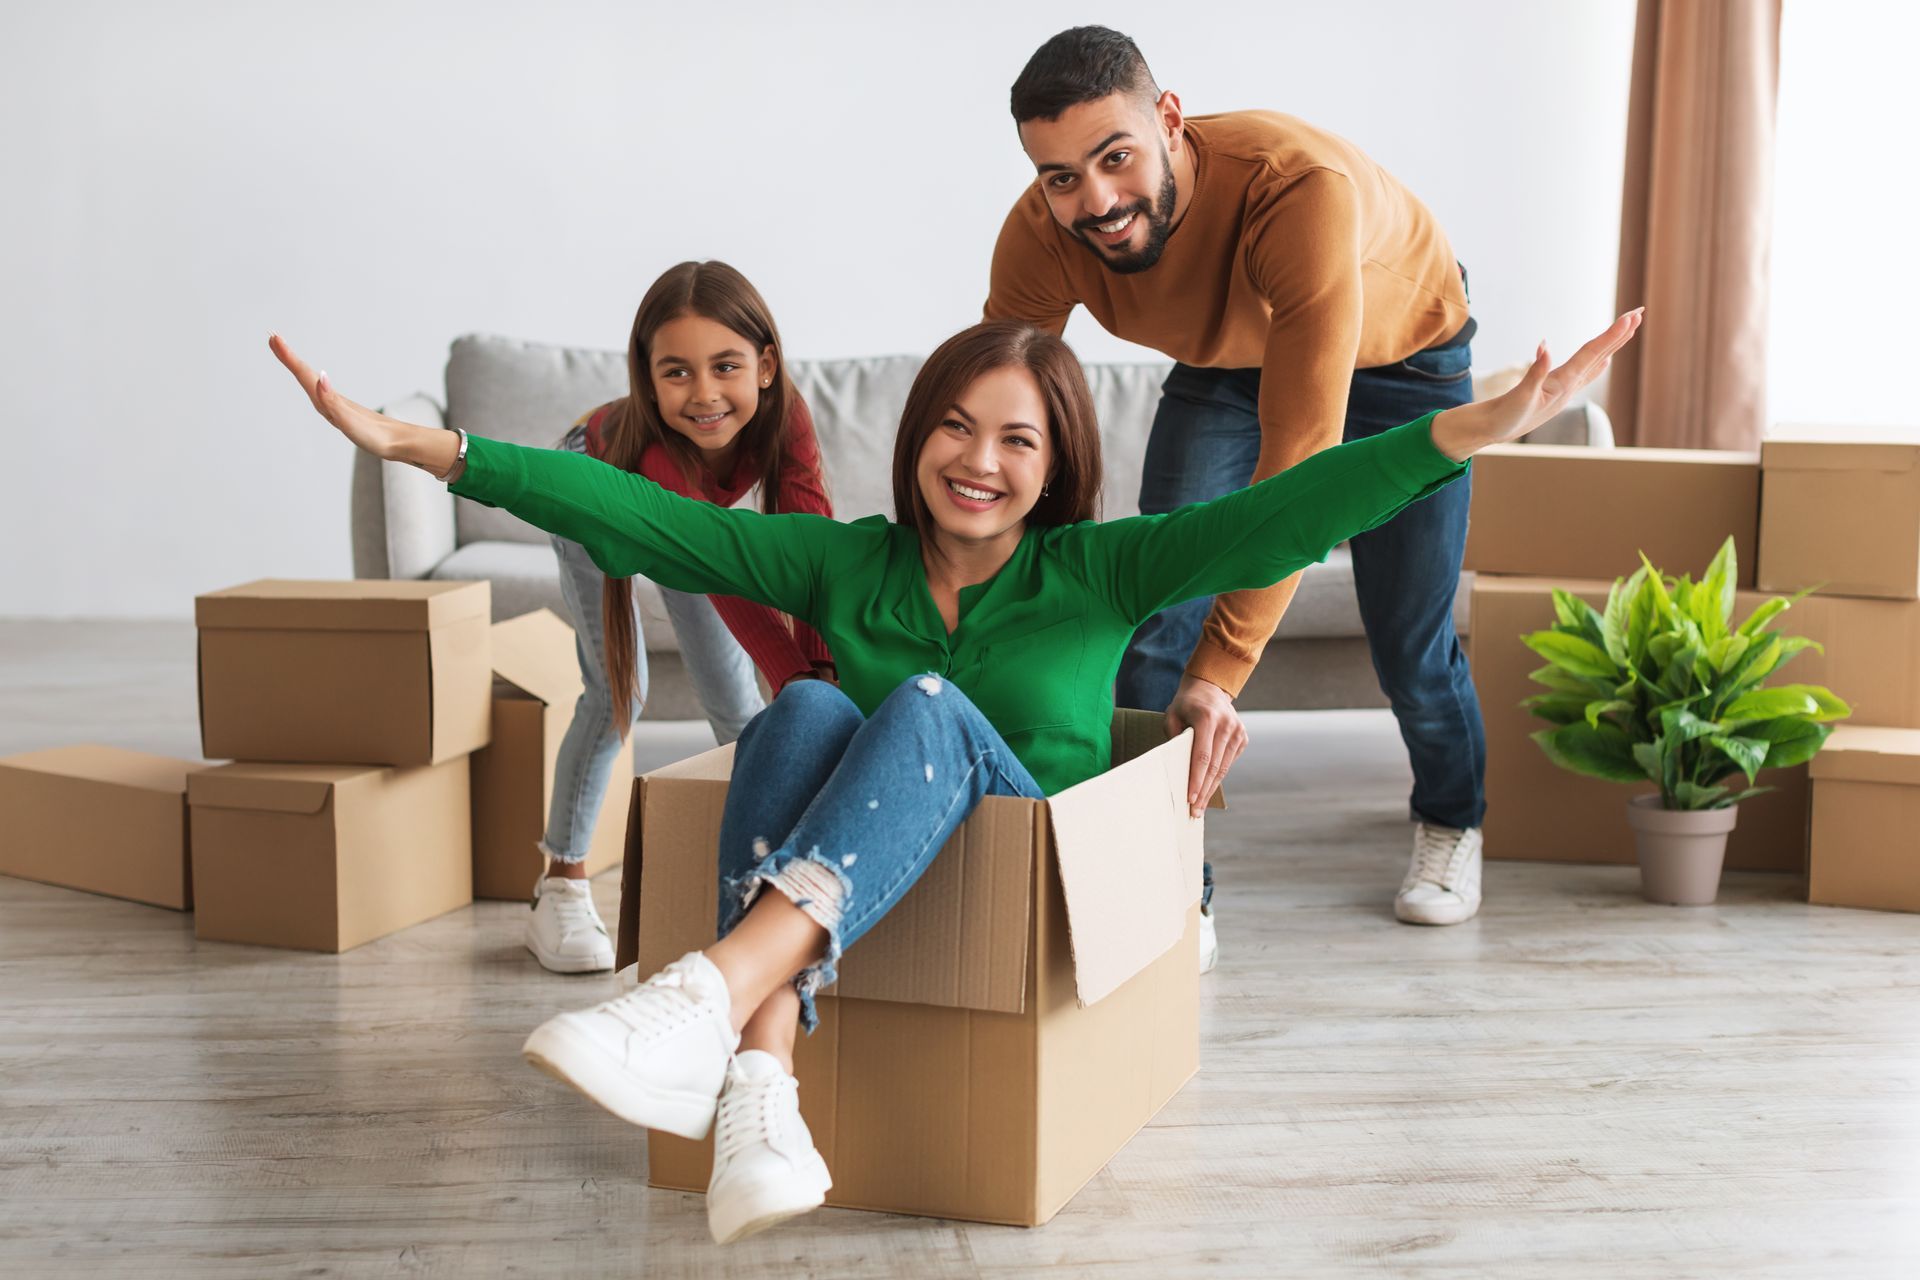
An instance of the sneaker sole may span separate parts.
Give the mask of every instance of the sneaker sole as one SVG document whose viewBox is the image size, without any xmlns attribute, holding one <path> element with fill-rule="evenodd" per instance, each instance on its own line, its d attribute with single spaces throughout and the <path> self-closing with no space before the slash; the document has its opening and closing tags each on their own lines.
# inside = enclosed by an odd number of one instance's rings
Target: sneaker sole
<svg viewBox="0 0 1920 1280">
<path fill-rule="evenodd" d="M 782 1183 L 763 1183 L 737 1199 L 730 1197 L 726 1208 L 718 1210 L 710 1188 L 708 1202 L 710 1231 L 716 1243 L 727 1244 L 752 1235 L 809 1212 L 823 1205 L 825 1193 L 833 1183 L 823 1172 L 821 1181 L 801 1199 L 783 1199 L 766 1193 L 785 1189 Z"/>
<path fill-rule="evenodd" d="M 526 948 L 536 959 L 543 968 L 551 972 L 567 974 L 602 972 L 610 972 L 615 967 L 611 953 L 603 960 L 597 957 L 562 956 L 546 951 L 531 940 L 525 942 Z"/>
<path fill-rule="evenodd" d="M 555 1018 L 535 1029 L 522 1048 L 523 1057 L 536 1068 L 576 1090 L 612 1114 L 632 1124 L 698 1140 L 707 1136 L 717 1105 L 717 1095 L 711 1097 L 652 1087 L 638 1080 L 618 1064 L 613 1062 L 591 1041 Z"/>
<path fill-rule="evenodd" d="M 1411 907 L 1395 902 L 1395 916 L 1399 921 L 1410 924 L 1443 926 L 1463 923 L 1475 916 L 1480 908 L 1478 903 L 1467 906 L 1447 906 L 1435 908 Z"/>
</svg>

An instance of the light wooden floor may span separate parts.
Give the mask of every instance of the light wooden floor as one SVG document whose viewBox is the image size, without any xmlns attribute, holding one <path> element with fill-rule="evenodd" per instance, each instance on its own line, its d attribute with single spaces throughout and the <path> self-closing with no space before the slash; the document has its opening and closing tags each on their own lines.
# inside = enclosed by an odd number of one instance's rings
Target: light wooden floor
<svg viewBox="0 0 1920 1280">
<path fill-rule="evenodd" d="M 1283 1276 L 1912 1276 L 1920 1273 L 1920 918 L 1804 906 L 1786 878 L 1730 875 L 1717 908 L 1682 910 L 1643 904 L 1630 869 L 1494 864 L 1481 918 L 1456 929 L 1416 930 L 1393 922 L 1388 899 L 1403 866 L 1405 766 L 1392 723 L 1381 711 L 1256 716 L 1256 746 L 1208 836 L 1221 879 L 1222 967 L 1203 984 L 1202 1072 L 1050 1226 L 1028 1231 L 829 1210 L 722 1251 L 707 1241 L 701 1198 L 644 1188 L 644 1137 L 521 1064 L 516 1048 L 541 1017 L 609 993 L 610 979 L 546 976 L 519 948 L 522 906 L 484 903 L 337 958 L 195 942 L 187 917 L 0 877 L 0 1274 L 30 1276 L 647 1275 L 674 1276 Z M 183 625 L 76 627 L 0 623 L 0 753 L 87 739 L 193 754 L 191 631 Z M 702 745 L 704 726 L 649 726 L 642 750 L 658 762 Z M 595 883 L 608 916 L 618 887 L 612 874 Z"/>
</svg>

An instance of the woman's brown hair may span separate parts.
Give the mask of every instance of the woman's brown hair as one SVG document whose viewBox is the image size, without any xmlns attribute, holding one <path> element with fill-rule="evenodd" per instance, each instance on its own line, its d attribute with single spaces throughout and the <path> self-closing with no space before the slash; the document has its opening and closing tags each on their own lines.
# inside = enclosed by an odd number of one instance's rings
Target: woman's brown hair
<svg viewBox="0 0 1920 1280">
<path fill-rule="evenodd" d="M 1053 468 L 1042 495 L 1025 519 L 1037 526 L 1063 525 L 1098 518 L 1103 477 L 1100 437 L 1092 399 L 1080 361 L 1061 339 L 1022 321 L 1000 320 L 978 324 L 946 340 L 925 362 L 911 387 L 896 438 L 892 477 L 896 521 L 913 528 L 924 541 L 931 536 L 935 524 L 917 482 L 917 463 L 924 444 L 976 378 L 1002 367 L 1021 367 L 1033 375 L 1044 398 L 1053 449 Z"/>
<path fill-rule="evenodd" d="M 776 512 L 797 393 L 788 374 L 778 331 L 766 301 L 742 274 L 722 261 L 682 262 L 659 276 L 638 305 L 627 351 L 629 393 L 609 406 L 600 424 L 604 460 L 629 472 L 640 472 L 643 455 L 653 445 L 661 445 L 687 482 L 695 482 L 706 469 L 697 446 L 664 424 L 654 397 L 650 372 L 652 338 L 665 323 L 683 315 L 697 315 L 726 327 L 749 341 L 754 363 L 761 352 L 771 347 L 776 362 L 771 385 L 760 390 L 757 410 L 739 435 L 735 477 L 751 477 L 759 485 L 761 509 Z M 638 699 L 637 655 L 631 580 L 605 578 L 601 599 L 606 675 L 616 709 Z M 625 715 L 614 716 L 623 740 L 629 730 Z"/>
</svg>

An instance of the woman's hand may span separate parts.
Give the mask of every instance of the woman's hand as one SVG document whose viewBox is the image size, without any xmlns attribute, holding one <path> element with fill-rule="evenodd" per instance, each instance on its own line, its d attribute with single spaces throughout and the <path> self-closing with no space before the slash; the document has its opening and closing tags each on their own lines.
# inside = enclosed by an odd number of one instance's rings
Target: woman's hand
<svg viewBox="0 0 1920 1280">
<path fill-rule="evenodd" d="M 278 333 L 270 335 L 270 347 L 277 359 L 295 376 L 317 412 L 357 447 L 381 459 L 399 461 L 418 466 L 436 476 L 443 476 L 455 466 L 459 442 L 454 432 L 410 424 L 366 408 L 336 392 L 325 373 L 317 373 L 291 349 Z"/>
<path fill-rule="evenodd" d="M 1502 396 L 1441 412 L 1430 425 L 1434 446 L 1455 461 L 1462 461 L 1489 445 L 1514 440 L 1537 428 L 1559 412 L 1576 393 L 1592 383 L 1607 368 L 1612 356 L 1632 338 L 1642 322 L 1644 307 L 1621 315 L 1605 332 L 1585 344 L 1563 365 L 1551 369 L 1545 342 L 1539 345 L 1534 362 L 1520 382 Z"/>
</svg>

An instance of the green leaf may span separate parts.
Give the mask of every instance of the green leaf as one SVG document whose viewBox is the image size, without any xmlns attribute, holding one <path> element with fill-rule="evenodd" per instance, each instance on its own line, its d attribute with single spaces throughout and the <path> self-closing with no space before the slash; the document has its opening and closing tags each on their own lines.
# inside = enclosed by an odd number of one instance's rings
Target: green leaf
<svg viewBox="0 0 1920 1280">
<path fill-rule="evenodd" d="M 1609 682 L 1595 678 L 1578 676 L 1548 664 L 1529 673 L 1529 679 L 1556 691 L 1589 694 L 1604 691 Z"/>
<path fill-rule="evenodd" d="M 1521 705 L 1537 717 L 1559 725 L 1575 723 L 1583 719 L 1590 695 L 1559 692 L 1545 694 L 1535 695 L 1524 700 Z"/>
<path fill-rule="evenodd" d="M 1602 649 L 1581 637 L 1550 630 L 1535 632 L 1522 638 L 1523 642 L 1553 664 L 1576 675 L 1610 679 L 1617 678 L 1618 671 Z"/>
<path fill-rule="evenodd" d="M 1725 798 L 1716 807 L 1723 808 L 1728 807 L 1754 797 L 1771 792 L 1777 789 L 1770 786 L 1760 786 L 1748 788 Z"/>
<path fill-rule="evenodd" d="M 1708 646 L 1706 657 L 1716 673 L 1724 674 L 1743 657 L 1752 644 L 1750 638 L 1730 633 L 1715 640 Z"/>
<path fill-rule="evenodd" d="M 1784 686 L 1772 689 L 1754 689 L 1740 695 L 1722 711 L 1720 719 L 1731 726 L 1750 721 L 1769 720 L 1781 717 L 1814 717 L 1818 711 L 1818 703 L 1798 686 Z"/>
<path fill-rule="evenodd" d="M 1730 534 L 1725 540 L 1709 565 L 1703 584 L 1719 621 L 1718 634 L 1725 634 L 1736 601 L 1737 567 L 1734 539 Z"/>
<path fill-rule="evenodd" d="M 1690 710 L 1683 707 L 1661 712 L 1660 719 L 1663 737 L 1674 745 L 1722 732 L 1723 725 L 1702 718 Z"/>
<path fill-rule="evenodd" d="M 1755 774 L 1764 766 L 1771 746 L 1765 739 L 1737 735 L 1715 734 L 1708 738 L 1709 743 L 1722 751 L 1737 764 L 1746 775 L 1749 784 L 1753 783 Z"/>
<path fill-rule="evenodd" d="M 1631 754 L 1648 779 L 1656 783 L 1661 781 L 1664 771 L 1664 758 L 1660 744 L 1656 742 L 1640 742 L 1632 744 Z"/>
<path fill-rule="evenodd" d="M 1603 648 L 1616 664 L 1623 667 L 1630 665 L 1628 638 L 1628 595 L 1624 580 L 1615 578 L 1602 614 L 1602 626 Z"/>
<path fill-rule="evenodd" d="M 1603 724 L 1597 728 L 1584 724 L 1573 724 L 1556 729 L 1539 731 L 1531 735 L 1555 763 L 1574 772 L 1611 781 L 1637 782 L 1642 780 L 1642 769 L 1635 763 L 1631 746 L 1625 734 L 1613 725 Z"/>
<path fill-rule="evenodd" d="M 1678 803 L 1672 807 L 1687 810 L 1697 810 L 1715 807 L 1715 802 L 1725 795 L 1728 789 L 1723 786 L 1704 787 L 1683 780 L 1674 787 L 1673 797 Z"/>
<path fill-rule="evenodd" d="M 1788 767 L 1806 762 L 1815 755 L 1831 732 L 1830 726 L 1802 719 L 1784 718 L 1748 726 L 1742 730 L 1742 737 L 1768 742 L 1768 750 L 1763 768 Z"/>
<path fill-rule="evenodd" d="M 1632 702 L 1623 700 L 1614 699 L 1592 701 L 1587 703 L 1584 709 L 1584 718 L 1590 726 L 1598 727 L 1601 716 L 1611 713 L 1621 713 L 1632 714 L 1636 708 Z"/>
<path fill-rule="evenodd" d="M 1642 550 L 1641 557 L 1642 563 L 1648 574 L 1647 583 L 1651 592 L 1657 615 L 1668 622 L 1678 622 L 1679 612 L 1661 574 L 1650 562 Z"/>
</svg>

